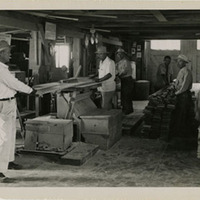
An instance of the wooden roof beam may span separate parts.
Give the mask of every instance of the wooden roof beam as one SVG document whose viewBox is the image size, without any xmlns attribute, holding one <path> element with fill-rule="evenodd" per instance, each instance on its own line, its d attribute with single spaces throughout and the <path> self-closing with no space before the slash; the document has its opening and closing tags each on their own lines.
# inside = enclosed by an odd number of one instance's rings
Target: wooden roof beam
<svg viewBox="0 0 200 200">
<path fill-rule="evenodd" d="M 0 31 L 0 34 L 11 34 L 11 33 L 15 34 L 16 33 L 21 33 L 26 32 L 28 31 L 15 29 L 14 30 Z"/>
<path fill-rule="evenodd" d="M 27 30 L 36 31 L 38 30 L 36 24 L 31 22 L 19 19 L 12 17 L 4 16 L 0 15 L 0 25 L 6 27 L 10 27 L 23 30 Z"/>
<path fill-rule="evenodd" d="M 154 10 L 150 11 L 155 17 L 159 22 L 167 22 L 168 21 L 162 13 L 158 10 Z"/>
</svg>

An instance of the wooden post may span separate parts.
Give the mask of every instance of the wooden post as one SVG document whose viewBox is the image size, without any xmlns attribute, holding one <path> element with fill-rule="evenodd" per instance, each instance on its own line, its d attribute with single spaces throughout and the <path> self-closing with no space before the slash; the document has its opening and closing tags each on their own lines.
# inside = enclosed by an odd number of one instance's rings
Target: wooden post
<svg viewBox="0 0 200 200">
<path fill-rule="evenodd" d="M 40 106 L 40 98 L 37 94 L 35 97 L 35 111 L 36 113 L 35 112 L 37 118 L 39 116 Z"/>
<path fill-rule="evenodd" d="M 87 76 L 88 75 L 87 62 L 87 52 L 86 48 L 83 48 L 83 77 Z"/>
<path fill-rule="evenodd" d="M 40 47 L 37 45 L 39 45 L 38 42 L 38 35 L 37 31 L 33 31 L 31 32 L 32 38 L 30 39 L 29 54 L 29 69 L 32 69 L 33 70 L 33 74 L 38 73 L 40 63 L 39 62 L 39 54 L 40 50 L 39 52 Z"/>
<path fill-rule="evenodd" d="M 80 50 L 81 48 L 80 43 L 80 39 L 78 38 L 74 38 L 73 41 L 73 53 L 72 51 L 73 55 L 73 58 L 74 62 L 73 66 L 74 66 L 73 76 L 75 76 L 75 74 L 76 74 L 80 64 Z"/>
</svg>

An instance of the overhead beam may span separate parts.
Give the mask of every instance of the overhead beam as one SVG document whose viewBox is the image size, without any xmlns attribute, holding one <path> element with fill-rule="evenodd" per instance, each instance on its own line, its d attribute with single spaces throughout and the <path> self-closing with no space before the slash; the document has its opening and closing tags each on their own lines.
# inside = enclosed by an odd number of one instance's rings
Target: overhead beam
<svg viewBox="0 0 200 200">
<path fill-rule="evenodd" d="M 168 21 L 162 13 L 158 10 L 151 10 L 150 12 L 154 15 L 159 22 L 167 22 Z"/>
<path fill-rule="evenodd" d="M 27 11 L 24 12 L 23 10 L 23 13 L 29 14 L 34 16 L 46 18 L 55 19 L 60 19 L 69 20 L 76 21 L 80 20 L 76 18 L 72 18 L 60 16 L 50 15 L 45 13 L 39 12 L 35 12 L 29 11 L 25 12 Z"/>
<path fill-rule="evenodd" d="M 13 40 L 25 41 L 29 41 L 30 40 L 26 38 L 22 38 L 12 37 L 12 41 Z"/>
<path fill-rule="evenodd" d="M 110 30 L 114 33 L 131 33 L 146 32 L 144 33 L 149 32 L 155 32 L 153 33 L 166 31 L 175 32 L 180 32 L 184 33 L 182 32 L 186 33 L 197 32 L 198 30 L 198 33 L 200 29 L 196 28 L 192 28 L 190 29 L 186 28 L 182 28 L 180 27 L 179 29 L 171 27 L 172 28 L 154 28 L 151 27 L 147 28 L 142 28 L 126 29 L 122 29 L 118 30 L 120 29 L 116 30 L 118 29 L 114 30 L 112 29 Z"/>
<path fill-rule="evenodd" d="M 122 46 L 122 42 L 121 41 L 111 40 L 113 39 L 102 38 L 102 42 L 105 43 L 114 45 L 118 46 Z"/>
<path fill-rule="evenodd" d="M 107 23 L 101 24 L 95 23 L 95 27 L 98 28 L 102 28 L 106 29 L 113 28 L 129 28 L 146 27 L 150 27 L 151 25 L 152 29 L 154 27 L 171 27 L 173 26 L 177 28 L 178 27 L 185 27 L 187 28 L 200 26 L 200 20 L 198 23 L 184 22 L 175 22 L 159 23 L 161 22 L 155 23 L 143 23 L 145 24 L 137 23 L 131 23 L 133 22 L 126 23 L 120 24 L 122 23 Z M 88 27 L 89 26 L 88 21 L 87 23 L 77 24 L 76 25 L 76 26 L 80 26 L 84 27 L 84 26 Z"/>
<path fill-rule="evenodd" d="M 12 17 L 9 17 L 0 15 L 0 25 L 6 27 L 10 27 L 19 29 L 24 30 L 37 31 L 37 27 L 35 23 L 30 22 L 23 20 Z"/>
<path fill-rule="evenodd" d="M 68 15 L 79 16 L 93 17 L 102 18 L 116 19 L 119 17 L 115 16 L 107 15 L 101 14 L 103 15 L 97 14 L 95 12 L 89 13 L 91 12 L 84 12 L 74 11 L 76 12 L 65 11 L 61 12 L 63 11 L 55 12 L 57 11 L 53 12 L 56 14 L 70 16 Z"/>
<path fill-rule="evenodd" d="M 77 31 L 70 30 L 66 28 L 58 26 L 57 29 L 57 35 L 65 36 L 74 38 L 74 37 L 82 39 L 84 38 L 84 33 Z"/>
<path fill-rule="evenodd" d="M 85 35 L 84 33 L 76 31 L 68 30 L 64 29 L 60 27 L 57 28 L 58 35 L 65 36 L 69 37 L 76 38 L 84 39 Z M 121 41 L 117 41 L 110 39 L 104 38 L 103 36 L 102 41 L 103 42 L 109 44 L 120 46 L 122 46 L 122 42 Z"/>
<path fill-rule="evenodd" d="M 0 34 L 4 34 L 17 33 L 26 32 L 23 30 L 13 29 L 15 30 L 12 30 L 0 31 Z"/>
</svg>

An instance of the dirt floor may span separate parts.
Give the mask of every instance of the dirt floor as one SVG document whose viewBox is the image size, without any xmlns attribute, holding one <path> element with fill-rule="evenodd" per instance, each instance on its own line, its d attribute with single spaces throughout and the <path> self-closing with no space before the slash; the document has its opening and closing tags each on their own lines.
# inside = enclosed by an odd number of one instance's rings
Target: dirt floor
<svg viewBox="0 0 200 200">
<path fill-rule="evenodd" d="M 196 150 L 184 151 L 171 149 L 164 143 L 158 140 L 141 138 L 129 135 L 123 135 L 120 141 L 107 151 L 100 150 L 91 158 L 81 166 L 61 165 L 56 157 L 50 157 L 27 154 L 20 154 L 16 158 L 16 162 L 22 164 L 24 168 L 23 170 L 9 170 L 7 174 L 8 176 L 16 179 L 16 183 L 4 184 L 0 182 L 0 186 L 25 187 L 200 187 L 200 161 L 197 157 Z"/>
<path fill-rule="evenodd" d="M 149 139 L 141 138 L 140 134 L 140 127 L 138 130 L 128 134 L 123 134 L 122 138 L 113 147 L 106 151 L 100 150 L 84 164 L 80 166 L 64 165 L 59 163 L 59 157 L 51 157 L 29 154 L 19 154 L 16 158 L 16 162 L 23 165 L 23 170 L 9 170 L 7 174 L 10 177 L 15 178 L 17 182 L 8 184 L 0 183 L 0 187 L 136 187 L 134 188 L 143 187 L 200 187 L 200 159 L 197 158 L 197 150 L 195 149 L 186 151 L 173 149 L 165 143 L 156 139 Z M 134 102 L 134 106 L 140 110 L 145 106 L 147 102 Z M 19 145 L 21 141 L 17 141 Z M 135 111 L 137 113 L 136 108 Z"/>
</svg>

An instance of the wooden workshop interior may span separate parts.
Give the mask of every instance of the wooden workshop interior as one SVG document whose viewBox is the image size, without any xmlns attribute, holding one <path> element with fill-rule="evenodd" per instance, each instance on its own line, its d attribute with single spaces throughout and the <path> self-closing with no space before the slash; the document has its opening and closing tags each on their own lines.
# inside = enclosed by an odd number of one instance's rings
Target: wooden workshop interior
<svg viewBox="0 0 200 200">
<path fill-rule="evenodd" d="M 185 54 L 192 62 L 191 68 L 193 76 L 194 89 L 196 96 L 200 88 L 200 68 L 199 64 L 200 58 L 200 10 L 194 10 L 6 10 L 0 12 L 0 37 L 7 40 L 15 46 L 12 50 L 12 57 L 9 64 L 10 70 L 19 79 L 37 90 L 36 95 L 17 94 L 17 99 L 20 121 L 25 132 L 23 136 L 25 141 L 24 152 L 56 152 L 61 155 L 67 152 L 73 142 L 81 142 L 96 145 L 101 149 L 108 150 L 122 137 L 123 130 L 127 130 L 126 124 L 122 124 L 124 119 L 121 111 L 118 107 L 119 97 L 115 100 L 114 108 L 109 111 L 98 109 L 98 97 L 95 102 L 93 98 L 97 89 L 101 84 L 94 81 L 88 77 L 97 72 L 99 62 L 96 58 L 95 51 L 98 46 L 103 45 L 107 47 L 109 57 L 114 60 L 117 49 L 121 47 L 126 51 L 132 64 L 134 83 L 133 101 L 148 101 L 148 96 L 154 93 L 154 86 L 157 68 L 162 61 L 165 55 L 172 56 L 172 64 L 174 71 L 173 78 L 175 79 L 179 71 L 174 60 L 180 54 Z M 130 121 L 135 118 L 130 117 L 125 120 Z M 195 112 L 198 114 L 198 103 Z M 140 124 L 143 119 L 140 114 Z M 62 71 L 63 65 L 66 70 Z"/>
</svg>

